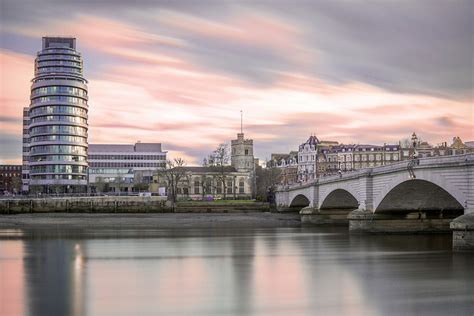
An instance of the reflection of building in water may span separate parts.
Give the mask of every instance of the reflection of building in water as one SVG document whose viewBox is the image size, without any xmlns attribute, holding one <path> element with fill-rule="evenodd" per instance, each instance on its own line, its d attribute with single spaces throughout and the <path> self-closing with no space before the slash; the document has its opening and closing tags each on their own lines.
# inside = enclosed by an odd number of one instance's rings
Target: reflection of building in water
<svg viewBox="0 0 474 316">
<path fill-rule="evenodd" d="M 239 315 L 249 315 L 256 311 L 253 306 L 254 302 L 253 280 L 255 271 L 254 270 L 254 260 L 255 236 L 248 234 L 252 237 L 246 237 L 237 230 L 235 236 L 229 236 L 232 262 L 232 272 L 233 270 L 232 281 L 233 290 L 228 294 L 234 297 L 232 301 L 237 305 L 233 307 L 232 312 Z"/>
<path fill-rule="evenodd" d="M 25 255 L 24 262 L 25 279 L 24 283 L 28 285 L 27 292 L 28 307 L 30 315 L 83 315 L 85 311 L 84 308 L 84 282 L 85 278 L 83 272 L 81 244 L 67 239 L 59 239 L 43 240 L 28 239 L 24 241 L 24 251 Z"/>
</svg>

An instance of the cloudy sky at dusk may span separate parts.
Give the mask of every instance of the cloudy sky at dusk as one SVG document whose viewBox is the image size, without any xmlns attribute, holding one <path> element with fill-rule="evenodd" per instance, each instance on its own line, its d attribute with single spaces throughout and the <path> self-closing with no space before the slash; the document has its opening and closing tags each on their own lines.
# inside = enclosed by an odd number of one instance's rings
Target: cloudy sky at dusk
<svg viewBox="0 0 474 316">
<path fill-rule="evenodd" d="M 244 133 L 254 139 L 256 155 L 264 160 L 273 152 L 287 152 L 294 149 L 313 132 L 321 139 L 352 143 L 393 143 L 407 137 L 415 130 L 423 138 L 434 144 L 459 136 L 465 141 L 474 140 L 473 121 L 473 59 L 474 5 L 472 1 L 263 1 L 126 1 L 0 0 L 0 90 L 1 162 L 21 163 L 22 107 L 28 105 L 35 55 L 41 48 L 41 37 L 48 35 L 69 35 L 77 38 L 77 46 L 84 58 L 85 75 L 89 82 L 89 143 L 160 142 L 174 156 L 180 156 L 195 164 L 218 144 L 233 138 L 240 128 L 240 110 L 244 110 Z"/>
</svg>

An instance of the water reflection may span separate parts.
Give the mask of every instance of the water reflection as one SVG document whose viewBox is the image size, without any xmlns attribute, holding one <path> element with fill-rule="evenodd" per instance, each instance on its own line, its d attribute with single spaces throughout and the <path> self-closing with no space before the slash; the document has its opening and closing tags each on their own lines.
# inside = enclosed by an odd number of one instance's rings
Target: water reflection
<svg viewBox="0 0 474 316">
<path fill-rule="evenodd" d="M 8 240 L 4 241 L 0 241 L 0 315 L 20 315 L 24 314 L 24 286 L 23 277 L 24 273 L 22 261 L 23 255 L 23 243 L 18 240 Z"/>
<path fill-rule="evenodd" d="M 188 229 L 184 235 L 176 231 L 147 231 L 147 238 L 138 238 L 140 232 L 127 232 L 127 238 L 120 238 L 120 232 L 114 232 L 108 238 L 89 234 L 52 236 L 36 233 L 29 238 L 0 240 L 0 315 L 128 315 L 132 314 L 199 315 L 317 315 L 338 314 L 342 315 L 425 314 L 472 314 L 474 310 L 474 275 L 472 254 L 452 254 L 450 235 L 388 236 L 365 236 L 349 235 L 344 228 L 287 228 L 283 229 L 225 230 Z"/>
<path fill-rule="evenodd" d="M 26 295 L 27 301 L 27 305 L 30 315 L 83 315 L 84 307 L 83 293 L 84 291 L 84 277 L 82 259 L 81 242 L 68 239 L 27 239 L 23 241 L 24 249 L 23 260 L 24 272 L 24 282 L 27 290 Z"/>
</svg>

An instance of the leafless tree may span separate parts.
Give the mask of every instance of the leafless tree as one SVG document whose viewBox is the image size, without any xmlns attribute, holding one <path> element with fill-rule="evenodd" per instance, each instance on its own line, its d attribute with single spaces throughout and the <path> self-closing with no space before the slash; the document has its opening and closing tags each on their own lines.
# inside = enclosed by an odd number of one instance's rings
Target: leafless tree
<svg viewBox="0 0 474 316">
<path fill-rule="evenodd" d="M 399 142 L 402 148 L 411 148 L 413 147 L 413 143 L 411 139 L 409 138 L 404 138 L 405 139 L 401 139 Z M 419 143 L 423 142 L 423 141 L 419 136 L 417 139 L 417 143 Z"/>
<path fill-rule="evenodd" d="M 275 167 L 265 168 L 258 166 L 256 169 L 256 175 L 257 197 L 260 200 L 267 200 L 268 195 L 272 195 L 275 189 L 277 184 L 281 182 L 281 169 Z"/>
<path fill-rule="evenodd" d="M 177 193 L 179 182 L 180 184 L 181 179 L 185 179 L 186 175 L 185 165 L 186 163 L 184 159 L 180 158 L 176 158 L 173 160 L 167 160 L 166 164 L 166 168 L 163 170 L 159 170 L 158 173 L 164 178 L 166 183 L 167 189 L 168 200 L 172 201 L 173 209 L 177 199 Z"/>
<path fill-rule="evenodd" d="M 118 189 L 119 193 L 119 195 L 121 195 L 122 189 L 125 183 L 124 177 L 124 173 L 120 170 L 118 170 L 117 175 L 115 178 L 114 183 Z"/>
<path fill-rule="evenodd" d="M 216 170 L 218 172 L 217 179 L 222 184 L 223 190 L 223 196 L 226 200 L 227 188 L 227 171 L 226 167 L 228 166 L 230 159 L 230 154 L 229 145 L 226 143 L 221 143 L 209 156 L 207 160 L 209 166 Z"/>
<path fill-rule="evenodd" d="M 104 191 L 105 186 L 105 182 L 103 178 L 104 177 L 96 177 L 95 181 L 96 193 L 103 193 Z"/>
</svg>

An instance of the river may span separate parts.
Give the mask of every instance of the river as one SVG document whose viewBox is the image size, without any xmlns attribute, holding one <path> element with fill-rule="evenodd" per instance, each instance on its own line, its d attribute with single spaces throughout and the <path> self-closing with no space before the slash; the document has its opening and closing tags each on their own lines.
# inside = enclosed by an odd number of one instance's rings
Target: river
<svg viewBox="0 0 474 316">
<path fill-rule="evenodd" d="M 474 254 L 456 254 L 451 251 L 451 237 L 447 235 L 378 235 L 372 236 L 350 235 L 345 227 L 321 228 L 298 228 L 265 228 L 259 229 L 217 228 L 141 230 L 101 231 L 78 234 L 58 230 L 56 235 L 37 233 L 25 236 L 21 230 L 0 230 L 0 315 L 297 315 L 474 315 Z"/>
</svg>

